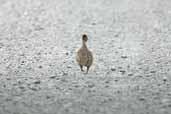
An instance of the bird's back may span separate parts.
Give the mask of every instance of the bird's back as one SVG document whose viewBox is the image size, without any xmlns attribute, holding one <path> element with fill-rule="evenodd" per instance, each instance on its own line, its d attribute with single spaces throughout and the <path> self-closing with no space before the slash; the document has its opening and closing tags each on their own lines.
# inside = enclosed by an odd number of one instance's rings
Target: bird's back
<svg viewBox="0 0 171 114">
<path fill-rule="evenodd" d="M 79 49 L 77 53 L 77 59 L 76 57 L 78 64 L 79 64 L 83 66 L 89 66 L 90 67 L 92 65 L 93 61 L 93 56 L 91 51 L 86 48 L 83 47 Z"/>
</svg>

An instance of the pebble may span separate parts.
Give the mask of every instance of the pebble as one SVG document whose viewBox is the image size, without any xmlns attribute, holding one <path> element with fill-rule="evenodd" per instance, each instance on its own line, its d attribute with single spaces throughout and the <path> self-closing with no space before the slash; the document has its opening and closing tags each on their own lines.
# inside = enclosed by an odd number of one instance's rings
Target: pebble
<svg viewBox="0 0 171 114">
<path fill-rule="evenodd" d="M 122 92 L 119 90 L 117 90 L 118 95 L 120 93 Z"/>
<path fill-rule="evenodd" d="M 163 81 L 166 82 L 167 81 L 167 77 L 163 77 Z"/>
<path fill-rule="evenodd" d="M 105 88 L 108 88 L 109 86 L 110 85 L 106 85 Z"/>
<path fill-rule="evenodd" d="M 24 87 L 19 87 L 20 89 L 24 89 Z"/>
<path fill-rule="evenodd" d="M 40 84 L 42 82 L 38 81 L 35 81 L 34 84 Z"/>
<path fill-rule="evenodd" d="M 7 80 L 11 80 L 11 78 L 6 78 Z"/>
<path fill-rule="evenodd" d="M 93 22 L 92 25 L 96 25 L 97 24 Z"/>
<path fill-rule="evenodd" d="M 115 83 L 116 82 L 119 80 L 115 79 Z"/>
<path fill-rule="evenodd" d="M 78 85 L 73 86 L 76 88 L 77 88 L 80 86 Z"/>
<path fill-rule="evenodd" d="M 141 75 L 136 76 L 142 78 L 144 76 Z"/>
<path fill-rule="evenodd" d="M 73 68 L 71 66 L 67 66 L 67 68 Z"/>
<path fill-rule="evenodd" d="M 119 35 L 120 34 L 115 34 L 114 37 L 118 37 Z"/>
<path fill-rule="evenodd" d="M 64 72 L 63 73 L 62 75 L 64 76 L 69 74 L 65 72 Z"/>
<path fill-rule="evenodd" d="M 31 90 L 36 91 L 38 90 L 35 88 L 30 88 Z"/>
<path fill-rule="evenodd" d="M 3 85 L 4 88 L 6 88 L 6 85 Z"/>
<path fill-rule="evenodd" d="M 121 58 L 125 59 L 129 57 L 126 56 L 121 56 Z"/>
<path fill-rule="evenodd" d="M 50 97 L 51 96 L 46 96 L 46 99 L 49 99 Z"/>
<path fill-rule="evenodd" d="M 150 71 L 150 73 L 156 73 L 156 71 Z"/>
<path fill-rule="evenodd" d="M 42 69 L 40 68 L 42 68 L 41 64 L 38 68 Z"/>
<path fill-rule="evenodd" d="M 53 79 L 57 77 L 55 76 L 50 76 L 52 77 L 48 77 Z"/>
<path fill-rule="evenodd" d="M 146 74 L 146 77 L 150 77 L 152 76 L 148 74 L 147 76 Z"/>
<path fill-rule="evenodd" d="M 61 78 L 56 78 L 56 80 L 59 80 Z"/>
<path fill-rule="evenodd" d="M 72 90 L 72 88 L 67 88 L 70 90 Z"/>
<path fill-rule="evenodd" d="M 26 62 L 24 61 L 20 62 L 23 64 Z"/>
<path fill-rule="evenodd" d="M 69 55 L 69 53 L 67 52 L 64 54 Z"/>
<path fill-rule="evenodd" d="M 140 101 L 145 101 L 145 98 L 139 98 Z"/>
<path fill-rule="evenodd" d="M 133 76 L 134 74 L 133 73 L 129 73 L 128 76 Z"/>
<path fill-rule="evenodd" d="M 88 84 L 89 89 L 90 88 L 92 88 L 96 85 L 92 84 Z"/>
<path fill-rule="evenodd" d="M 109 83 L 109 81 L 105 81 L 105 83 Z"/>
<path fill-rule="evenodd" d="M 118 67 L 118 69 L 122 69 L 122 67 Z"/>
<path fill-rule="evenodd" d="M 123 74 L 125 74 L 126 71 L 125 70 L 121 70 L 119 71 Z"/>
<path fill-rule="evenodd" d="M 111 68 L 111 71 L 116 71 L 116 69 L 115 68 Z"/>
</svg>

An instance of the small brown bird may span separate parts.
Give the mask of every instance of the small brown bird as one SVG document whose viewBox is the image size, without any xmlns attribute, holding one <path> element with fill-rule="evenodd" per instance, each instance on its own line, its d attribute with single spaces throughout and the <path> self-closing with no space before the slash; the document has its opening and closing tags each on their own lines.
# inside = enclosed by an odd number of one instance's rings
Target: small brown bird
<svg viewBox="0 0 171 114">
<path fill-rule="evenodd" d="M 88 67 L 87 68 L 87 72 L 85 73 L 88 73 L 89 69 L 91 66 L 93 62 L 93 57 L 92 53 L 88 48 L 86 44 L 86 43 L 88 40 L 88 38 L 86 34 L 83 34 L 82 37 L 82 46 L 77 52 L 76 60 L 78 63 L 82 72 L 83 70 L 84 72 L 83 67 L 84 66 Z"/>
</svg>

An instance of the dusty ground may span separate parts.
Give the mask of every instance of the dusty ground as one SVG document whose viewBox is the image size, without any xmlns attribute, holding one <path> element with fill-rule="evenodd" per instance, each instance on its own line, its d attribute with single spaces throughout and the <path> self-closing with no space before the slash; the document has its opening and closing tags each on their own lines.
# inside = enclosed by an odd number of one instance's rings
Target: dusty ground
<svg viewBox="0 0 171 114">
<path fill-rule="evenodd" d="M 171 0 L 78 0 L 0 0 L 0 114 L 171 114 Z M 89 37 L 88 45 L 94 53 L 95 61 L 88 75 L 82 74 L 75 60 L 75 53 L 81 44 L 81 33 L 87 33 Z"/>
</svg>

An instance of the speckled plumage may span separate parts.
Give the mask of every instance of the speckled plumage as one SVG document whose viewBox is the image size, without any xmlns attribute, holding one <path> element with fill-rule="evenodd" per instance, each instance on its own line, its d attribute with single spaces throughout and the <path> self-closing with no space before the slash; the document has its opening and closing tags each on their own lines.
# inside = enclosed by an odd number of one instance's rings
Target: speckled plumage
<svg viewBox="0 0 171 114">
<path fill-rule="evenodd" d="M 81 69 L 82 72 L 83 70 L 83 66 L 86 66 L 87 68 L 87 74 L 89 70 L 89 69 L 91 66 L 93 62 L 93 57 L 92 52 L 88 49 L 86 44 L 87 40 L 88 40 L 87 35 L 84 34 L 82 37 L 82 46 L 77 52 L 77 54 L 76 59 Z"/>
</svg>

